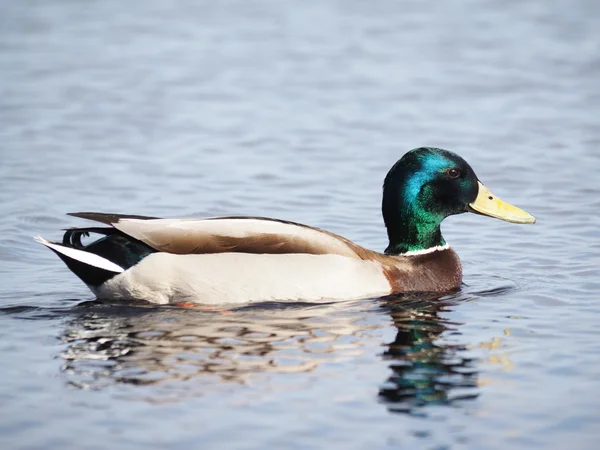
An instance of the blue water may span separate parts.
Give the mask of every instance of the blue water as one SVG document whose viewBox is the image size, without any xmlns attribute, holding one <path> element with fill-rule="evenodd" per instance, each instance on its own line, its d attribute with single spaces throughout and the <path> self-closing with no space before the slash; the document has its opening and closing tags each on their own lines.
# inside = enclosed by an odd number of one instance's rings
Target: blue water
<svg viewBox="0 0 600 450">
<path fill-rule="evenodd" d="M 600 375 L 600 217 L 600 5 L 591 1 L 360 2 L 356 1 L 91 1 L 0 1 L 0 360 L 0 449 L 200 448 L 231 449 L 306 448 L 550 448 L 595 449 L 600 444 L 598 382 Z M 252 214 L 298 221 L 337 232 L 369 248 L 383 250 L 387 243 L 380 211 L 381 184 L 388 169 L 408 149 L 423 145 L 440 146 L 460 153 L 494 193 L 536 215 L 538 224 L 523 227 L 469 214 L 444 221 L 443 232 L 463 260 L 465 287 L 457 294 L 440 298 L 371 299 L 326 305 L 268 304 L 234 309 L 230 314 L 139 306 L 119 307 L 94 304 L 92 295 L 53 254 L 31 240 L 34 235 L 57 239 L 62 228 L 85 223 L 64 213 L 85 210 L 177 217 Z"/>
</svg>

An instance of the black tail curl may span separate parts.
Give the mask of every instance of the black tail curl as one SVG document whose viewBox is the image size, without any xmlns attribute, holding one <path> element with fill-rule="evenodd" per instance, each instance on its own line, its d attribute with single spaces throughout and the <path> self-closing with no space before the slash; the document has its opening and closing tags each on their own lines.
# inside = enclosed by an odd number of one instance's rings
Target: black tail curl
<svg viewBox="0 0 600 450">
<path fill-rule="evenodd" d="M 66 246 L 98 255 L 116 264 L 125 269 L 128 269 L 156 250 L 136 239 L 123 233 L 115 228 L 101 227 L 87 227 L 85 228 L 71 228 L 66 230 L 63 239 L 62 244 Z M 100 238 L 86 245 L 82 243 L 82 237 L 89 237 L 91 233 L 101 235 Z"/>
<path fill-rule="evenodd" d="M 90 233 L 95 233 L 107 236 L 112 234 L 116 231 L 118 231 L 113 228 L 99 227 L 88 227 L 84 228 L 72 228 L 66 229 L 63 238 L 62 243 L 63 245 L 77 249 L 85 249 L 86 246 L 82 244 L 81 239 L 83 237 L 89 237 Z"/>
</svg>

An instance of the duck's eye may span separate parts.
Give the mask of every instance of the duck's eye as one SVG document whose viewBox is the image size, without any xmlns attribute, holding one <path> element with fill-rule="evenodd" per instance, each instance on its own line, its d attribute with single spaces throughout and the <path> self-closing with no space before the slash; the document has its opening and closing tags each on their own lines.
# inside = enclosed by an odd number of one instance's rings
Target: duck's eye
<svg viewBox="0 0 600 450">
<path fill-rule="evenodd" d="M 460 175 L 461 174 L 459 169 L 453 168 L 449 168 L 451 169 L 448 169 L 446 173 L 447 173 L 450 178 L 458 178 Z"/>
</svg>

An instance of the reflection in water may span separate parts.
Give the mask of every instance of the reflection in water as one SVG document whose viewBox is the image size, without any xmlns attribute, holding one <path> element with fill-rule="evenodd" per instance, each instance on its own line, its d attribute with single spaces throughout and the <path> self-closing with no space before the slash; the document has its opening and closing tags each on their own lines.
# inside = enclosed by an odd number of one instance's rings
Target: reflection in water
<svg viewBox="0 0 600 450">
<path fill-rule="evenodd" d="M 361 350 L 363 333 L 378 326 L 361 324 L 362 316 L 352 311 L 352 306 L 291 304 L 282 306 L 272 304 L 255 307 L 238 308 L 227 313 L 178 308 L 122 307 L 95 306 L 83 310 L 81 315 L 70 321 L 62 337 L 68 345 L 62 356 L 66 361 L 63 370 L 68 376 L 71 384 L 86 389 L 100 388 L 112 383 L 153 384 L 175 379 L 184 380 L 201 376 L 213 377 L 220 381 L 245 382 L 249 375 L 265 372 L 289 373 L 311 371 L 323 360 L 345 359 Z"/>
<path fill-rule="evenodd" d="M 80 314 L 69 322 L 61 338 L 68 344 L 62 356 L 65 361 L 62 369 L 71 385 L 84 389 L 98 389 L 114 384 L 163 384 L 169 381 L 176 381 L 174 391 L 184 391 L 180 381 L 195 379 L 195 387 L 202 390 L 215 389 L 226 382 L 245 383 L 253 375 L 266 372 L 287 373 L 310 372 L 321 363 L 349 359 L 362 352 L 365 341 L 373 339 L 371 331 L 390 325 L 379 319 L 375 325 L 367 319 L 374 314 L 372 301 L 324 305 L 296 304 L 264 304 L 259 307 L 244 307 L 225 313 L 192 309 L 97 305 L 79 309 Z M 383 306 L 388 309 L 397 330 L 396 338 L 383 353 L 383 358 L 390 361 L 392 374 L 380 390 L 380 397 L 391 411 L 414 412 L 415 408 L 433 404 L 447 404 L 477 396 L 476 385 L 477 374 L 471 359 L 460 357 L 464 347 L 440 343 L 440 334 L 456 329 L 456 324 L 447 323 L 437 315 L 445 304 L 421 299 L 415 301 L 404 298 L 387 301 Z"/>
<path fill-rule="evenodd" d="M 434 299 L 419 299 L 415 301 L 406 298 L 391 304 L 391 315 L 397 330 L 395 339 L 382 356 L 391 363 L 392 374 L 379 392 L 380 398 L 387 404 L 390 411 L 413 413 L 420 407 L 431 405 L 452 404 L 464 400 L 473 399 L 478 396 L 477 383 L 477 372 L 474 360 L 460 355 L 466 350 L 464 346 L 441 343 L 440 336 L 444 333 L 454 333 L 458 324 L 445 321 L 437 315 L 446 306 L 442 300 Z"/>
</svg>

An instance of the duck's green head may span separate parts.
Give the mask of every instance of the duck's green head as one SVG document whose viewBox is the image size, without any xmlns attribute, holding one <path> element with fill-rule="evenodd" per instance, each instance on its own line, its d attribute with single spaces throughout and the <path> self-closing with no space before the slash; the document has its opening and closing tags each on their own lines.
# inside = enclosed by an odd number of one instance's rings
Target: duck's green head
<svg viewBox="0 0 600 450">
<path fill-rule="evenodd" d="M 382 209 L 390 243 L 385 253 L 398 254 L 425 249 L 446 244 L 440 232 L 440 225 L 443 219 L 451 215 L 467 212 L 474 212 L 516 223 L 535 223 L 535 218 L 526 212 L 501 200 L 490 192 L 478 179 L 470 165 L 458 155 L 440 148 L 423 147 L 409 151 L 394 165 L 387 175 L 384 182 Z"/>
</svg>

